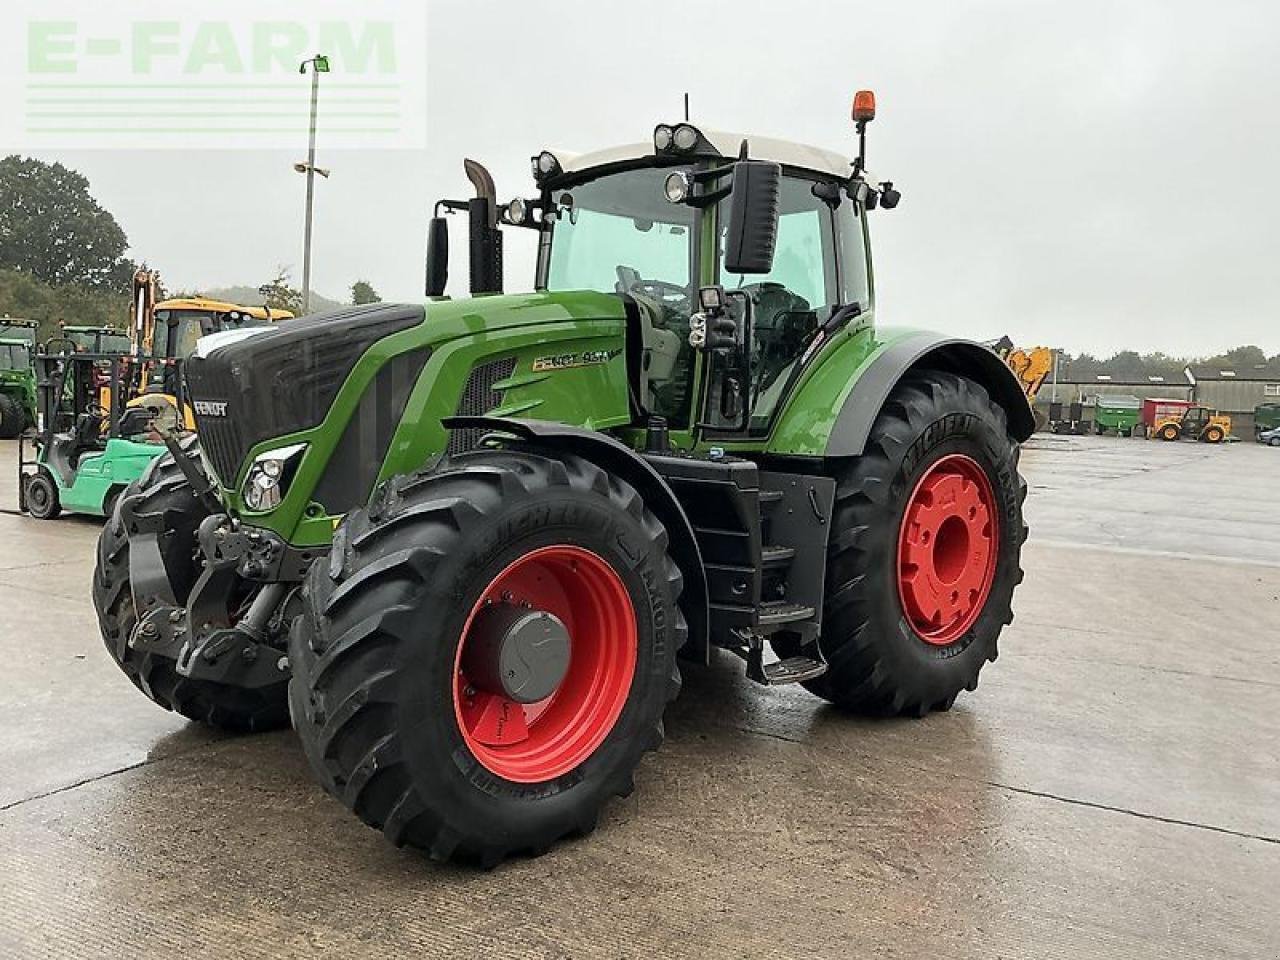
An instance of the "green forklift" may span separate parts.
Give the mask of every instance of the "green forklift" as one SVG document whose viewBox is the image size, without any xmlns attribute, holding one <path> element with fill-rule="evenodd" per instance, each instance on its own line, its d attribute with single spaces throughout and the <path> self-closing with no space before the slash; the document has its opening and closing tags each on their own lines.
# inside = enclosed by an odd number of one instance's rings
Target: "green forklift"
<svg viewBox="0 0 1280 960">
<path fill-rule="evenodd" d="M 29 445 L 27 436 L 19 438 L 18 465 L 19 509 L 40 520 L 54 520 L 64 511 L 101 517 L 110 515 L 118 498 L 131 482 L 136 481 L 165 449 L 165 438 L 181 434 L 181 425 L 172 404 L 160 398 L 127 404 L 132 365 L 127 355 L 81 351 L 38 354 L 35 358 L 37 403 L 39 428 Z"/>
<path fill-rule="evenodd" d="M 662 714 L 681 689 L 681 665 L 733 655 L 760 689 L 795 683 L 847 712 L 924 716 L 974 689 L 1011 614 L 1025 532 L 1018 453 L 1034 422 L 1019 382 L 994 352 L 969 340 L 877 324 L 867 225 L 873 211 L 898 206 L 899 191 L 867 172 L 864 140 L 875 99 L 865 91 L 854 99 L 857 157 L 765 137 L 722 134 L 688 122 L 657 124 L 645 141 L 575 155 L 546 149 L 531 157 L 536 196 L 499 205 L 492 177 L 475 161 L 464 163 L 475 196 L 440 201 L 429 225 L 426 302 L 362 306 L 203 339 L 185 370 L 198 433 L 174 445 L 123 497 L 100 539 L 92 594 L 107 651 L 145 697 L 195 720 L 242 732 L 293 724 L 318 783 L 371 827 L 434 858 L 491 864 L 592 830 L 603 803 L 632 791 L 635 766 L 663 740 Z M 503 229 L 532 230 L 539 244 L 534 293 L 502 294 Z M 446 298 L 450 213 L 466 219 L 471 298 Z"/>
<path fill-rule="evenodd" d="M 33 321 L 4 318 L 0 323 L 0 439 L 15 439 L 36 423 L 36 400 L 35 375 L 32 362 L 32 352 L 35 341 L 37 324 Z"/>
</svg>

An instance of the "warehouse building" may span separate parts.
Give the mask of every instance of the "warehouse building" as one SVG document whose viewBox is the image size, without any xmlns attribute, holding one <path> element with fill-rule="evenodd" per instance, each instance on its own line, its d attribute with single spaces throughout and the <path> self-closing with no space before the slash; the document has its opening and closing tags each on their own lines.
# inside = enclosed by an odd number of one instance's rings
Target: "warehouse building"
<svg viewBox="0 0 1280 960">
<path fill-rule="evenodd" d="M 1280 402 L 1280 363 L 1273 361 L 1267 364 L 1232 368 L 1207 364 L 1191 364 L 1186 369 L 1186 376 L 1193 389 L 1193 397 L 1197 402 L 1231 416 L 1233 421 L 1233 434 L 1242 437 L 1251 437 L 1253 433 L 1253 413 L 1258 404 Z"/>
</svg>

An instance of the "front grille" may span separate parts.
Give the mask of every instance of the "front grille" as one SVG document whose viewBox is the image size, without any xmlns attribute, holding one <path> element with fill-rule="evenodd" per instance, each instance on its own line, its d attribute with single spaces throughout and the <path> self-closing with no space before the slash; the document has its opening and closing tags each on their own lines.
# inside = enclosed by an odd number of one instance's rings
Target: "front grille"
<svg viewBox="0 0 1280 960">
<path fill-rule="evenodd" d="M 228 402 L 227 415 L 218 417 L 194 413 L 202 454 L 224 486 L 231 486 L 235 482 L 240 465 L 249 446 L 245 441 L 237 419 L 230 415 L 232 407 Z M 228 369 L 202 364 L 200 358 L 192 358 L 188 363 L 187 377 L 189 398 L 194 387 L 198 392 L 193 396 L 200 399 L 230 397 L 238 388 Z M 197 367 L 197 376 L 192 376 L 191 366 Z"/>
<path fill-rule="evenodd" d="M 455 412 L 456 416 L 482 416 L 502 404 L 503 392 L 494 389 L 495 384 L 512 376 L 516 365 L 515 358 L 509 357 L 491 361 L 475 366 L 471 371 Z M 451 431 L 446 452 L 451 455 L 472 449 L 478 445 L 482 437 L 490 431 L 476 428 L 464 428 Z"/>
<path fill-rule="evenodd" d="M 425 313 L 422 306 L 377 304 L 285 321 L 269 330 L 212 351 L 207 357 L 192 357 L 184 367 L 190 399 L 225 404 L 223 417 L 195 412 L 197 429 L 214 471 L 225 485 L 232 485 L 249 450 L 260 442 L 315 427 L 325 419 L 339 390 L 362 355 L 378 340 L 422 322 Z"/>
</svg>

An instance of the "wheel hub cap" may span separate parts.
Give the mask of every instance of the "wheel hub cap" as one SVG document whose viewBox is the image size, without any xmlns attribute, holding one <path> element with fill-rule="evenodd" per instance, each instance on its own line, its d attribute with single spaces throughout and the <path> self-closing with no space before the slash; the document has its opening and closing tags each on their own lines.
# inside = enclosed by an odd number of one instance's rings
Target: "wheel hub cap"
<svg viewBox="0 0 1280 960">
<path fill-rule="evenodd" d="M 564 623 L 552 613 L 524 609 L 511 604 L 503 603 L 486 606 L 476 619 L 463 661 L 463 669 L 476 688 L 492 694 L 500 694 L 517 703 L 532 704 L 551 696 L 561 684 L 567 671 L 570 654 L 570 638 Z"/>
<path fill-rule="evenodd" d="M 929 467 L 908 500 L 901 528 L 898 552 L 898 580 L 900 599 L 909 624 L 920 638 L 931 645 L 945 646 L 955 642 L 972 626 L 986 603 L 994 577 L 998 548 L 998 521 L 991 484 L 980 464 L 968 456 L 955 454 L 943 457 Z"/>
<path fill-rule="evenodd" d="M 514 782 L 537 783 L 560 777 L 584 763 L 610 734 L 629 698 L 637 661 L 638 637 L 635 612 L 625 584 L 610 564 L 593 552 L 577 546 L 559 545 L 536 549 L 511 562 L 481 591 L 464 624 L 456 658 L 453 696 L 456 721 L 469 752 L 489 771 Z"/>
</svg>

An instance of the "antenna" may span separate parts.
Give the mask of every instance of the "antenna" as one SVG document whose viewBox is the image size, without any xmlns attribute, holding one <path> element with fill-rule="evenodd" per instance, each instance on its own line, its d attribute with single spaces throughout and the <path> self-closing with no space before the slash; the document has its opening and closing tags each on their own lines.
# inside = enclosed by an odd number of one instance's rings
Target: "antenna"
<svg viewBox="0 0 1280 960">
<path fill-rule="evenodd" d="M 685 122 L 688 122 L 690 118 L 689 101 L 689 93 L 686 91 L 683 96 L 684 106 L 684 118 Z"/>
</svg>

